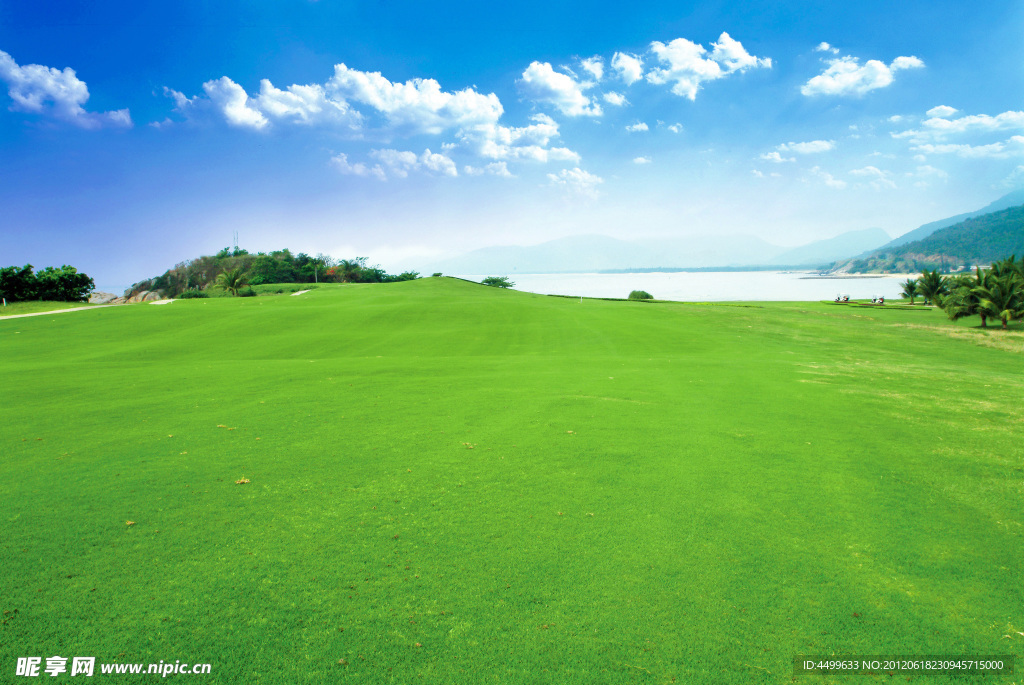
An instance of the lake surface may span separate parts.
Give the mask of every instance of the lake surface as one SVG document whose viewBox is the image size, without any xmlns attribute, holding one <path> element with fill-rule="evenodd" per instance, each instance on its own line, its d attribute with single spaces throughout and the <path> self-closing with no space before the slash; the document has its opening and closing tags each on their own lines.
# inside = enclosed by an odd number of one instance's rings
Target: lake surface
<svg viewBox="0 0 1024 685">
<path fill-rule="evenodd" d="M 605 274 L 510 274 L 515 289 L 535 293 L 595 297 L 627 297 L 631 290 L 645 290 L 657 299 L 684 301 L 796 301 L 831 300 L 840 294 L 849 295 L 851 299 L 869 299 L 883 295 L 887 300 L 900 300 L 901 283 L 911 275 L 829 278 L 816 277 L 815 272 L 787 272 L 759 271 L 755 272 L 700 272 Z M 485 277 L 481 275 L 467 275 L 459 277 L 477 281 Z"/>
</svg>

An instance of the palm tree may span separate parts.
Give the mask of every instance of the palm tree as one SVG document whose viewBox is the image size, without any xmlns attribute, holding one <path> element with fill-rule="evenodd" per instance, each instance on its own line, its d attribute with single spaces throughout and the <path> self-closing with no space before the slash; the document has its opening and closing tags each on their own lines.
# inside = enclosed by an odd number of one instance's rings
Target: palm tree
<svg viewBox="0 0 1024 685">
<path fill-rule="evenodd" d="M 353 260 L 344 259 L 339 261 L 335 267 L 339 280 L 343 283 L 348 283 L 357 282 L 362 274 L 365 267 L 366 258 L 357 258 Z"/>
<path fill-rule="evenodd" d="M 1007 329 L 1008 320 L 1024 315 L 1024 285 L 1016 272 L 1010 272 L 1000 276 L 993 274 L 984 285 L 974 289 L 979 298 L 979 313 L 984 312 L 984 314 L 1001 320 L 1003 329 Z"/>
<path fill-rule="evenodd" d="M 917 287 L 918 293 L 925 298 L 925 305 L 932 301 L 937 305 L 941 306 L 941 300 L 943 296 L 948 293 L 948 279 L 940 275 L 936 269 L 931 271 L 924 269 L 921 276 L 917 281 Z"/>
<path fill-rule="evenodd" d="M 238 296 L 240 289 L 248 285 L 248 275 L 243 273 L 241 267 L 231 270 L 227 270 L 219 274 L 216 279 L 216 286 L 229 292 L 234 296 Z"/>
<path fill-rule="evenodd" d="M 902 288 L 901 294 L 903 298 L 909 298 L 911 306 L 912 304 L 913 306 L 915 297 L 919 294 L 917 286 L 917 281 L 914 279 L 908 279 L 901 284 Z"/>
</svg>

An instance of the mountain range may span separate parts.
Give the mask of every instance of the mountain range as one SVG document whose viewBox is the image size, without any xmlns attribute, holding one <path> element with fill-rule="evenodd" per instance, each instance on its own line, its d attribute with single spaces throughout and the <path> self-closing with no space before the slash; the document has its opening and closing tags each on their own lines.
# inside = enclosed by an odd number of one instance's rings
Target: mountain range
<svg viewBox="0 0 1024 685">
<path fill-rule="evenodd" d="M 958 226 L 965 222 L 1024 204 L 1024 189 L 1018 189 L 977 210 L 927 223 L 894 239 L 882 229 L 874 228 L 846 232 L 838 236 L 793 248 L 778 246 L 751 235 L 704 236 L 676 238 L 625 240 L 599 235 L 569 236 L 530 246 L 497 246 L 483 248 L 430 264 L 424 271 L 466 275 L 475 274 L 557 273 L 674 269 L 741 268 L 830 268 L 834 271 L 892 270 L 893 264 L 883 265 L 877 256 L 885 254 L 913 254 L 917 257 L 935 247 L 930 244 L 916 245 L 938 231 Z M 997 230 L 1005 223 L 984 223 L 987 231 Z M 901 266 L 917 271 L 918 262 L 912 260 Z M 1006 242 L 1000 237 L 985 238 L 994 245 Z M 977 235 L 978 227 L 976 223 L 971 229 Z"/>
</svg>

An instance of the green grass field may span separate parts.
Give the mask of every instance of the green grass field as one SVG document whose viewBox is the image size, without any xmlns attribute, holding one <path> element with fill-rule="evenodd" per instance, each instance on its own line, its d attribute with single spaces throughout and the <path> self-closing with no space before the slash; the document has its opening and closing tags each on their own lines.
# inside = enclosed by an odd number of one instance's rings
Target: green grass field
<svg viewBox="0 0 1024 685">
<path fill-rule="evenodd" d="M 298 296 L 205 299 L 0 322 L 0 555 L 0 681 L 12 680 L 18 656 L 95 656 L 98 662 L 210 662 L 212 672 L 193 683 L 790 683 L 797 654 L 945 655 L 1024 654 L 1024 330 L 986 331 L 947 321 L 943 313 L 791 302 L 749 306 L 614 302 L 545 297 L 434 277 L 413 282 L 320 289 Z M 875 682 L 878 678 L 803 676 L 807 682 Z M 983 682 L 1023 682 L 1022 676 L 994 676 Z"/>
</svg>

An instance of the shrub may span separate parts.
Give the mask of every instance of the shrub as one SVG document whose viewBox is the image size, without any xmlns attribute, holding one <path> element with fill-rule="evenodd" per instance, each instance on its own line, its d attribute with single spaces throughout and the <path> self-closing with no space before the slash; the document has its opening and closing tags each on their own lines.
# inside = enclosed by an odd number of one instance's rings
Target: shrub
<svg viewBox="0 0 1024 685">
<path fill-rule="evenodd" d="M 629 293 L 628 298 L 630 300 L 650 300 L 654 299 L 651 294 L 645 291 L 641 290 L 634 290 Z"/>
<path fill-rule="evenodd" d="M 440 277 L 443 275 L 442 272 L 436 272 L 432 274 L 432 277 Z"/>
<path fill-rule="evenodd" d="M 491 276 L 484 278 L 481 282 L 481 284 L 494 287 L 505 288 L 512 288 L 515 284 L 507 277 L 501 277 Z"/>
<path fill-rule="evenodd" d="M 187 290 L 176 296 L 180 299 L 185 299 L 208 298 L 209 294 L 206 292 L 198 290 Z"/>
</svg>

